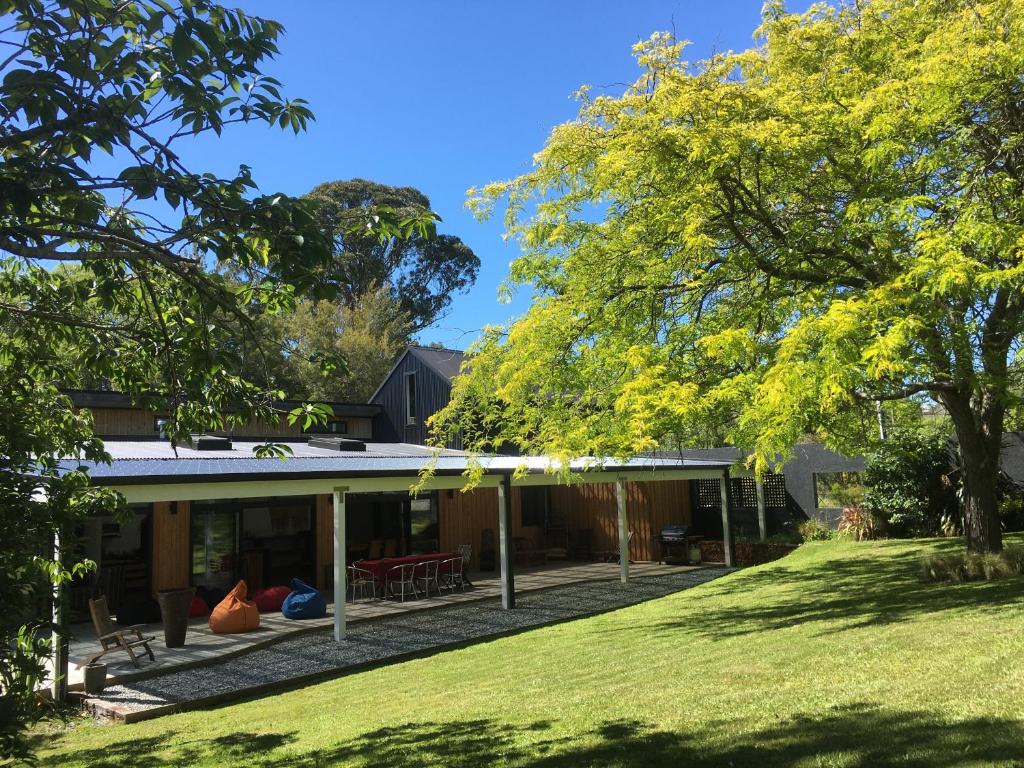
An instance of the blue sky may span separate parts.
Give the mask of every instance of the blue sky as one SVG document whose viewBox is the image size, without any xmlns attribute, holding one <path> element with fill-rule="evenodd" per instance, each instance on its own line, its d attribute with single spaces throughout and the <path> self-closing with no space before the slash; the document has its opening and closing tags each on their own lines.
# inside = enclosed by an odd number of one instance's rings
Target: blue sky
<svg viewBox="0 0 1024 768">
<path fill-rule="evenodd" d="M 231 129 L 221 140 L 200 140 L 185 154 L 193 167 L 228 172 L 242 162 L 251 166 L 261 190 L 302 194 L 321 181 L 359 177 L 422 189 L 442 218 L 441 231 L 458 235 L 474 249 L 482 263 L 479 279 L 467 295 L 456 296 L 449 316 L 421 334 L 419 340 L 464 348 L 483 325 L 505 321 L 526 308 L 530 297 L 521 294 L 503 306 L 496 298 L 516 246 L 503 242 L 500 219 L 479 223 L 464 208 L 467 188 L 525 172 L 553 126 L 572 118 L 577 110 L 572 95 L 580 85 L 609 86 L 609 92 L 619 92 L 640 73 L 631 55 L 631 45 L 656 31 L 670 30 L 693 43 L 688 56 L 692 61 L 715 50 L 747 48 L 759 20 L 761 0 L 562 1 L 475 2 L 428 0 L 299 1 L 235 0 L 247 12 L 283 21 L 287 30 L 279 57 L 264 69 L 284 82 L 287 96 L 307 98 L 317 118 L 309 131 L 298 136 L 258 126 Z"/>
</svg>

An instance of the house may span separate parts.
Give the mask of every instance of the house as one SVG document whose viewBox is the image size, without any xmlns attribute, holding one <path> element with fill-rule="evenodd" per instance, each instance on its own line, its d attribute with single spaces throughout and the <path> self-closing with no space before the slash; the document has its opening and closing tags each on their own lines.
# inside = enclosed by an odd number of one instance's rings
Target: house
<svg viewBox="0 0 1024 768">
<path fill-rule="evenodd" d="M 402 353 L 394 366 L 368 401 L 381 408 L 377 435 L 381 439 L 425 445 L 429 436 L 425 420 L 449 403 L 453 378 L 459 374 L 465 355 L 460 351 L 434 347 L 414 346 L 409 347 Z M 461 443 L 456 440 L 448 448 L 462 448 Z"/>
<path fill-rule="evenodd" d="M 89 391 L 69 392 L 76 407 L 89 409 L 113 462 L 88 466 L 94 484 L 117 488 L 137 512 L 131 522 L 91 519 L 80 532 L 84 554 L 99 563 L 91 582 L 72 590 L 72 602 L 82 607 L 90 593 L 104 592 L 112 605 L 163 590 L 192 585 L 218 593 L 242 577 L 253 587 L 283 583 L 296 575 L 327 589 L 337 580 L 336 546 L 350 562 L 364 556 L 453 550 L 465 543 L 474 551 L 472 567 L 501 570 L 511 586 L 515 554 L 589 558 L 600 552 L 627 552 L 621 567 L 625 577 L 629 562 L 659 559 L 659 533 L 668 524 L 693 525 L 693 483 L 706 481 L 718 488 L 729 464 L 713 460 L 643 457 L 627 461 L 580 460 L 569 468 L 574 482 L 565 485 L 545 457 L 482 457 L 485 475 L 477 487 L 464 492 L 470 457 L 456 446 L 436 454 L 426 446 L 422 422 L 446 401 L 462 356 L 449 350 L 415 347 L 407 350 L 369 403 L 330 403 L 335 415 L 326 427 L 304 431 L 298 426 L 243 425 L 226 434 L 207 434 L 175 449 L 161 434 L 161 416 L 118 393 Z M 287 459 L 255 457 L 253 448 L 269 439 L 287 446 L 293 455 Z M 408 491 L 428 465 L 435 471 L 417 496 Z M 67 459 L 68 470 L 84 463 Z"/>
</svg>

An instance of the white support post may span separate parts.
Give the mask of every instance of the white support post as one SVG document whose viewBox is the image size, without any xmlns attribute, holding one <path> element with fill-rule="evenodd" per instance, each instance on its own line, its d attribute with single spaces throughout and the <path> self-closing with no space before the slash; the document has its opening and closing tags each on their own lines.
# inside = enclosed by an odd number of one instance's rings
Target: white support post
<svg viewBox="0 0 1024 768">
<path fill-rule="evenodd" d="M 617 477 L 615 484 L 618 525 L 620 571 L 620 579 L 622 583 L 627 583 L 629 579 L 629 534 L 626 483 L 625 478 Z"/>
<path fill-rule="evenodd" d="M 67 700 L 67 691 L 69 664 L 69 654 L 66 615 L 65 591 L 63 586 L 59 581 L 53 584 L 52 603 L 52 632 L 51 636 L 52 650 L 53 678 L 51 688 L 51 694 L 54 701 L 62 703 Z M 55 532 L 53 554 L 55 563 L 59 565 L 63 562 L 62 543 L 62 537 L 60 532 Z"/>
<path fill-rule="evenodd" d="M 720 481 L 721 499 L 722 522 L 723 526 L 723 545 L 725 565 L 732 568 L 734 564 L 734 558 L 729 503 L 729 481 L 728 470 L 724 471 Z"/>
<path fill-rule="evenodd" d="M 336 487 L 334 491 L 334 629 L 335 640 L 339 642 L 345 639 L 346 629 L 346 561 L 346 516 L 345 501 L 346 487 Z"/>
<path fill-rule="evenodd" d="M 763 480 L 758 476 L 755 481 L 758 520 L 760 541 L 765 541 L 767 538 L 767 530 L 766 507 Z"/>
<path fill-rule="evenodd" d="M 504 609 L 511 609 L 515 608 L 514 574 L 512 552 L 511 491 L 511 484 L 509 478 L 505 476 L 497 488 L 498 498 L 500 574 L 501 575 L 502 605 Z"/>
</svg>

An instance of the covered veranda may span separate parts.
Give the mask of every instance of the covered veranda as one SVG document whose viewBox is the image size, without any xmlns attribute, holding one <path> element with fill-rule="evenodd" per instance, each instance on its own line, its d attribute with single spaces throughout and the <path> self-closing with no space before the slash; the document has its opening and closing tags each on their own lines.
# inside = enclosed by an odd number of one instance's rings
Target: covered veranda
<svg viewBox="0 0 1024 768">
<path fill-rule="evenodd" d="M 254 457 L 248 450 L 187 457 L 164 457 L 164 445 L 145 444 L 145 456 L 136 447 L 125 445 L 111 463 L 90 467 L 92 483 L 119 490 L 129 504 L 164 508 L 167 522 L 184 518 L 177 510 L 196 502 L 316 496 L 324 501 L 324 520 L 334 523 L 324 545 L 333 545 L 333 594 L 326 595 L 333 610 L 317 624 L 293 622 L 268 613 L 261 631 L 232 636 L 214 635 L 205 628 L 205 619 L 194 620 L 184 650 L 164 648 L 159 623 L 151 628 L 158 661 L 146 675 L 162 675 L 165 665 L 200 665 L 232 654 L 243 654 L 298 632 L 332 629 L 335 642 L 344 642 L 348 620 L 358 621 L 489 598 L 506 610 L 515 609 L 517 592 L 588 581 L 602 581 L 604 593 L 611 597 L 616 581 L 627 585 L 632 575 L 658 575 L 657 564 L 630 562 L 628 487 L 668 481 L 718 480 L 721 491 L 726 566 L 733 565 L 728 499 L 729 464 L 722 462 L 641 457 L 624 461 L 583 459 L 561 474 L 546 457 L 480 457 L 482 474 L 474 485 L 469 480 L 470 457 L 458 451 L 409 455 L 411 448 L 367 446 L 364 454 L 317 450 L 296 443 L 297 456 L 287 459 Z M 355 494 L 404 493 L 417 484 L 420 491 L 458 492 L 471 485 L 496 495 L 497 576 L 474 575 L 474 589 L 402 604 L 385 601 L 346 603 L 346 511 Z M 517 569 L 514 553 L 511 500 L 514 487 L 563 485 L 567 480 L 572 484 L 602 484 L 615 490 L 618 562 L 588 563 Z M 83 674 L 79 665 L 100 650 L 89 629 L 82 629 L 71 649 L 55 649 L 54 667 L 69 672 L 64 679 L 73 686 Z M 153 558 L 181 560 L 189 557 L 187 515 L 181 523 L 174 523 L 177 535 L 153 544 Z M 116 679 L 122 660 L 113 652 L 104 657 Z M 668 566 L 677 574 L 685 567 Z"/>
<path fill-rule="evenodd" d="M 295 460 L 241 458 L 230 461 L 230 472 L 225 471 L 224 462 L 207 462 L 200 459 L 179 461 L 172 474 L 161 476 L 149 470 L 134 475 L 122 461 L 93 469 L 94 482 L 116 488 L 130 504 L 296 496 L 330 496 L 333 500 L 333 604 L 338 607 L 332 617 L 335 640 L 341 642 L 346 634 L 346 502 L 353 494 L 403 492 L 418 483 L 421 491 L 463 490 L 471 484 L 468 472 L 470 457 L 447 452 L 438 457 L 391 457 L 373 458 L 354 455 Z M 571 463 L 567 481 L 574 483 L 601 483 L 614 485 L 617 511 L 618 545 L 618 579 L 624 583 L 630 579 L 629 522 L 626 482 L 655 483 L 665 481 L 718 479 L 720 483 L 726 566 L 733 564 L 728 497 L 728 463 L 662 458 L 636 458 L 623 461 L 587 459 Z M 474 487 L 496 490 L 499 574 L 497 581 L 504 609 L 514 609 L 516 598 L 516 572 L 512 541 L 511 498 L 513 487 L 555 485 L 566 481 L 566 475 L 546 457 L 483 457 L 478 460 L 483 471 Z M 420 475 L 428 466 L 432 472 L 423 480 Z"/>
</svg>

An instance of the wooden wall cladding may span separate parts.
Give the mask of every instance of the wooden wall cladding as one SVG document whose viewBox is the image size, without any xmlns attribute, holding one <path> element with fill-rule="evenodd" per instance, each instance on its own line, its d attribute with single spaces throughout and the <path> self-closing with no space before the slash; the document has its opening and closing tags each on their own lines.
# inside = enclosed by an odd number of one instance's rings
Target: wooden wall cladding
<svg viewBox="0 0 1024 768">
<path fill-rule="evenodd" d="M 160 435 L 155 426 L 157 415 L 147 410 L 124 408 L 92 408 L 95 433 L 102 437 L 136 437 L 150 439 L 155 439 Z M 260 421 L 234 428 L 231 435 L 236 438 L 286 438 L 301 439 L 308 436 L 303 432 L 300 422 L 289 426 L 285 417 L 277 427 L 270 427 Z M 342 417 L 337 419 L 346 422 L 347 431 L 343 436 L 364 440 L 373 439 L 372 419 L 363 417 Z"/>
<path fill-rule="evenodd" d="M 190 575 L 189 551 L 190 547 L 190 501 L 154 503 L 152 511 L 152 589 L 154 593 L 161 590 L 189 587 Z"/>
<path fill-rule="evenodd" d="M 321 494 L 316 497 L 315 519 L 316 555 L 316 572 L 317 588 L 326 589 L 329 582 L 327 574 L 329 567 L 333 567 L 334 551 L 333 494 Z"/>
<path fill-rule="evenodd" d="M 639 561 L 655 560 L 659 556 L 657 538 L 662 528 L 671 524 L 691 524 L 692 518 L 689 483 L 685 481 L 630 482 L 626 483 L 629 526 L 634 533 L 630 549 L 631 559 Z M 617 511 L 614 485 L 609 483 L 551 486 L 551 505 L 553 510 L 564 518 L 570 531 L 592 529 L 592 547 L 595 552 L 616 550 L 618 546 Z M 440 491 L 438 501 L 441 550 L 453 550 L 458 544 L 469 543 L 478 553 L 483 529 L 492 528 L 497 539 L 497 490 L 489 488 L 464 493 L 457 491 Z M 538 544 L 542 541 L 541 528 L 521 526 L 520 497 L 519 488 L 513 488 L 512 499 L 513 536 L 522 536 Z"/>
<path fill-rule="evenodd" d="M 157 437 L 159 433 L 155 429 L 155 415 L 148 411 L 138 409 L 102 408 L 91 408 L 93 417 L 95 434 L 106 437 L 126 437 L 133 436 L 149 438 Z"/>
</svg>

